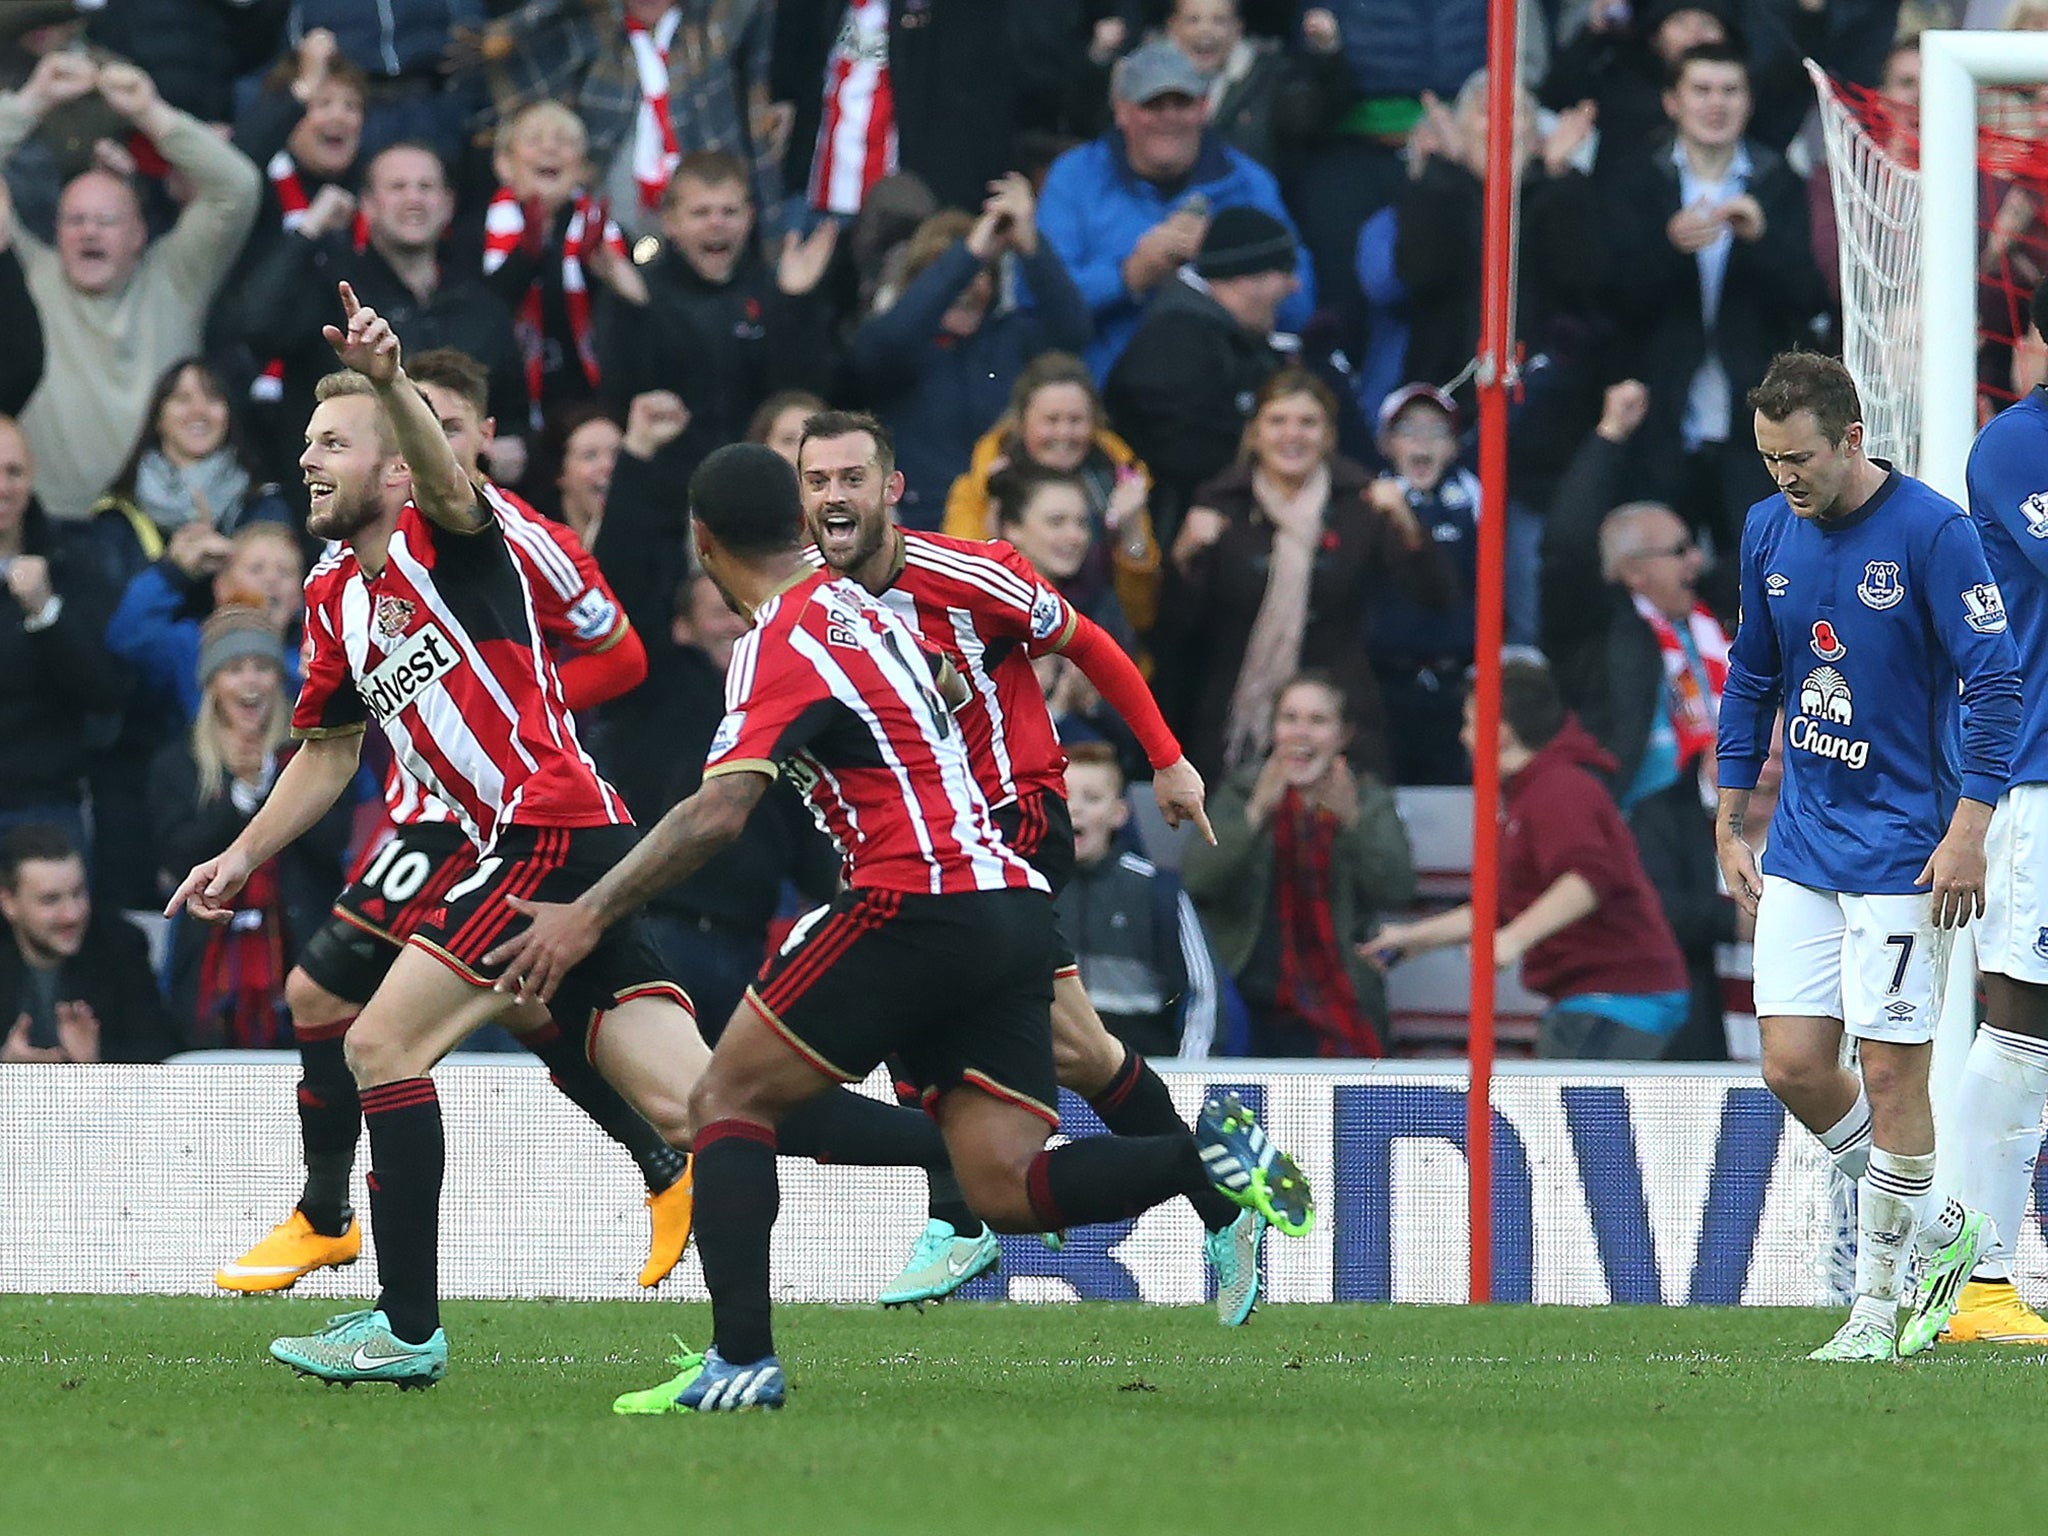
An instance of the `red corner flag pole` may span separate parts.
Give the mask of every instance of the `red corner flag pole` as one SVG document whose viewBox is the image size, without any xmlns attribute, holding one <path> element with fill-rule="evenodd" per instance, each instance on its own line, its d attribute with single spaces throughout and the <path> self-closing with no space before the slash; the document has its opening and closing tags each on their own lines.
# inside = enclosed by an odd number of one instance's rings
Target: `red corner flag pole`
<svg viewBox="0 0 2048 1536">
<path fill-rule="evenodd" d="M 1507 484 L 1507 413 L 1513 355 L 1512 317 L 1516 175 L 1516 0 L 1490 0 L 1488 64 L 1488 125 L 1483 236 L 1482 322 L 1477 377 L 1482 504 L 1478 530 L 1473 836 L 1469 1059 L 1467 1122 L 1470 1268 L 1469 1300 L 1491 1302 L 1491 1080 L 1495 1049 L 1494 935 L 1498 904 L 1497 862 L 1499 789 L 1498 750 Z"/>
</svg>

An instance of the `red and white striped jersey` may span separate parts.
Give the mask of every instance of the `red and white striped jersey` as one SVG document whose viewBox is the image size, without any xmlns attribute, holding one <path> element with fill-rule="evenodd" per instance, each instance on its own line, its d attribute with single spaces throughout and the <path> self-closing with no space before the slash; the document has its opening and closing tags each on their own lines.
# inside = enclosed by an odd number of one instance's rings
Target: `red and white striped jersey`
<svg viewBox="0 0 2048 1536">
<path fill-rule="evenodd" d="M 992 805 L 1003 806 L 1022 794 L 1045 790 L 1064 799 L 1066 758 L 1030 659 L 1060 648 L 1072 637 L 1078 616 L 1065 599 L 1010 543 L 971 541 L 904 529 L 904 566 L 881 600 L 910 623 L 929 647 L 948 658 L 972 690 L 971 701 L 957 713 L 977 782 Z"/>
<path fill-rule="evenodd" d="M 404 768 L 447 805 L 475 843 L 486 849 L 509 824 L 562 828 L 631 823 L 622 799 L 604 782 L 578 740 L 545 645 L 525 562 L 532 550 L 510 527 L 527 522 L 493 486 L 479 490 L 494 517 L 472 535 L 437 528 L 409 502 L 397 521 L 382 571 L 368 574 L 346 544 L 322 559 L 307 579 L 305 677 L 293 716 L 293 733 L 301 738 L 360 730 L 374 716 Z"/>
<path fill-rule="evenodd" d="M 498 490 L 509 514 L 503 519 L 507 539 L 526 576 L 541 634 L 555 656 L 567 652 L 600 653 L 617 644 L 629 628 L 623 609 L 587 548 L 569 526 L 546 518 L 513 492 Z M 384 794 L 389 821 L 396 826 L 455 821 L 454 813 L 401 766 L 394 755 L 385 775 Z"/>
<path fill-rule="evenodd" d="M 932 665 L 913 631 L 855 583 L 818 571 L 761 607 L 753 628 L 736 644 L 727 675 L 727 710 L 708 752 L 705 779 L 736 772 L 787 773 L 843 853 L 851 886 L 915 894 L 950 894 L 1010 888 L 1048 889 L 1043 877 L 1005 846 L 991 824 L 988 803 L 974 781 L 961 734 L 932 681 Z"/>
<path fill-rule="evenodd" d="M 859 213 L 868 189 L 898 169 L 898 142 L 889 59 L 889 0 L 848 0 L 840 29 L 827 61 L 822 117 L 810 180 L 809 201 L 812 208 L 846 216 Z"/>
</svg>

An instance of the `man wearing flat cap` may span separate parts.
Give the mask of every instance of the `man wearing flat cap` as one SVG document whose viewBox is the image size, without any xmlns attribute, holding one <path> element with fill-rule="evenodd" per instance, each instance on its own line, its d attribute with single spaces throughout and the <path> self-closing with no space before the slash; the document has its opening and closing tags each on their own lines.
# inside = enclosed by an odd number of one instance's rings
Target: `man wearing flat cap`
<svg viewBox="0 0 2048 1536">
<path fill-rule="evenodd" d="M 1050 168 L 1039 202 L 1039 228 L 1066 266 L 1093 312 L 1097 336 L 1084 355 L 1097 378 L 1103 380 L 1137 329 L 1143 309 L 1200 250 L 1211 221 L 1226 211 L 1258 211 L 1288 236 L 1296 282 L 1278 316 L 1284 329 L 1299 329 L 1314 308 L 1311 274 L 1271 173 L 1224 143 L 1206 123 L 1207 81 L 1174 43 L 1148 42 L 1121 60 L 1112 75 L 1113 126 L 1100 138 L 1060 156 Z"/>
</svg>

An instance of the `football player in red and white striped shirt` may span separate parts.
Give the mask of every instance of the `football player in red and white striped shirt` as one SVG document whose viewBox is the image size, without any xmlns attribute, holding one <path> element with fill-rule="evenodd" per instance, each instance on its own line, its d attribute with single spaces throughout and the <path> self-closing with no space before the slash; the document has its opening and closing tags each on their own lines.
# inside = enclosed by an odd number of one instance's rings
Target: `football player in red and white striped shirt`
<svg viewBox="0 0 2048 1536">
<path fill-rule="evenodd" d="M 1057 1119 L 1050 1021 L 1054 921 L 1046 880 L 1000 841 L 949 708 L 966 700 L 956 674 L 900 618 L 856 584 L 808 567 L 802 552 L 802 510 L 794 472 L 772 449 L 741 443 L 715 451 L 690 481 L 699 562 L 735 608 L 755 621 L 728 671 L 727 715 L 709 751 L 703 786 L 663 818 L 629 856 L 572 905 L 536 908 L 533 926 L 493 954 L 509 980 L 542 999 L 619 918 L 729 844 L 775 774 L 791 774 L 842 843 L 850 888 L 770 960 L 724 1031 L 694 1098 L 697 1247 L 713 1302 L 714 1346 L 669 1382 L 615 1401 L 617 1412 L 710 1411 L 781 1404 L 784 1388 L 769 1321 L 769 1243 L 776 1205 L 777 1125 L 838 1083 L 856 1082 L 893 1054 L 922 1086 L 973 1207 L 1003 1230 L 1033 1232 L 1125 1218 L 1209 1185 L 1203 1154 L 1189 1135 L 1095 1139 L 1045 1147 Z"/>
<path fill-rule="evenodd" d="M 283 1291 L 320 1268 L 355 1262 L 361 1250 L 361 1228 L 349 1207 L 349 1181 L 363 1121 L 358 1094 L 344 1055 L 344 1036 L 422 920 L 475 864 L 475 850 L 450 810 L 394 762 L 383 786 L 392 829 L 334 904 L 330 918 L 305 945 L 284 986 L 303 1067 L 296 1097 L 307 1184 L 293 1212 L 252 1248 L 216 1273 L 216 1285 L 240 1293 Z M 543 519 L 516 496 L 502 494 L 516 517 L 504 521 L 508 544 L 522 562 L 542 635 L 555 655 L 565 701 L 572 712 L 593 707 L 636 686 L 647 674 L 645 650 L 588 550 L 567 526 Z M 648 1187 L 652 1239 L 639 1284 L 655 1286 L 675 1267 L 687 1243 L 691 1208 L 687 1161 L 590 1066 L 579 1034 L 515 1011 L 501 1020 L 548 1066 L 555 1084 L 633 1157 Z M 454 349 L 437 349 L 408 360 L 407 373 L 432 406 L 458 462 L 473 479 L 494 424 L 488 416 L 488 374 L 481 363 Z M 398 508 L 409 496 L 409 482 L 386 488 Z"/>
<path fill-rule="evenodd" d="M 898 528 L 891 514 L 904 488 L 887 431 L 869 415 L 829 411 L 808 419 L 798 453 L 808 530 L 826 567 L 855 581 L 915 626 L 929 647 L 946 656 L 970 686 L 972 699 L 958 714 L 979 785 L 991 803 L 1006 841 L 1044 873 L 1056 893 L 1073 874 L 1074 847 L 1065 789 L 1066 760 L 1031 660 L 1050 651 L 1065 654 L 1131 726 L 1155 769 L 1154 792 L 1169 826 L 1192 819 L 1209 839 L 1202 778 L 1184 756 L 1137 669 L 1109 634 L 1076 610 L 1008 543 L 964 540 Z M 1113 1135 L 1188 1135 L 1163 1082 L 1141 1057 L 1108 1032 L 1082 984 L 1072 946 L 1057 939 L 1053 1031 L 1060 1083 L 1085 1098 Z M 1219 1316 L 1227 1326 L 1242 1324 L 1257 1301 L 1263 1218 L 1205 1189 L 1190 1198 L 1208 1233 L 1205 1251 L 1216 1273 Z M 928 1276 L 928 1294 L 946 1294 L 952 1273 L 994 1241 L 986 1232 L 952 1231 L 935 1219 L 890 1295 L 901 1294 Z"/>
<path fill-rule="evenodd" d="M 221 922 L 250 871 L 306 830 L 338 797 L 355 773 L 363 730 L 374 713 L 404 764 L 455 812 L 480 851 L 475 864 L 424 917 L 348 1033 L 346 1049 L 372 1142 L 371 1200 L 382 1292 L 372 1311 L 340 1317 L 317 1335 L 273 1341 L 273 1357 L 323 1379 L 430 1383 L 446 1372 L 447 1342 L 438 1320 L 437 1228 L 444 1136 L 430 1068 L 475 1029 L 513 1006 L 484 959 L 526 898 L 579 891 L 632 842 L 626 810 L 580 748 L 537 622 L 529 584 L 505 529 L 515 514 L 491 488 L 473 482 L 449 446 L 433 410 L 402 370 L 396 334 L 340 284 L 347 329 L 325 328 L 345 371 L 322 380 L 301 461 L 311 495 L 308 531 L 343 543 L 309 578 L 309 653 L 293 731 L 304 740 L 259 812 L 225 853 L 193 869 L 169 904 Z M 591 1061 L 678 1149 L 689 1145 L 684 1106 L 708 1056 L 683 994 L 639 935 L 623 929 L 565 979 L 555 1017 L 587 1031 Z M 394 509 L 392 492 L 409 479 L 412 499 Z"/>
</svg>

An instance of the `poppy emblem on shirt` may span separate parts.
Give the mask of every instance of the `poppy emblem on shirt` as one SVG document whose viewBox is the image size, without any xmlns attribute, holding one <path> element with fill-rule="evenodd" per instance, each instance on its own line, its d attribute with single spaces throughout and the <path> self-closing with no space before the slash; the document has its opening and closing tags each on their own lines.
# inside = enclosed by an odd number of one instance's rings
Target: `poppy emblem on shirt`
<svg viewBox="0 0 2048 1536">
<path fill-rule="evenodd" d="M 375 613 L 375 626 L 379 635 L 387 639 L 396 639 L 404 634 L 416 611 L 416 607 L 410 600 L 392 596 L 379 596 Z"/>
<path fill-rule="evenodd" d="M 1840 641 L 1829 620 L 1821 619 L 1813 622 L 1810 644 L 1815 654 L 1824 660 L 1831 661 L 1838 660 L 1846 654 L 1846 648 Z"/>
<path fill-rule="evenodd" d="M 1877 611 L 1883 611 L 1897 605 L 1906 595 L 1900 580 L 1900 567 L 1897 562 L 1871 561 L 1866 566 L 1865 578 L 1856 589 L 1858 598 L 1868 607 Z"/>
<path fill-rule="evenodd" d="M 1335 552 L 1339 546 L 1339 537 L 1335 530 L 1327 530 L 1322 534 L 1321 547 L 1324 552 Z"/>
</svg>

